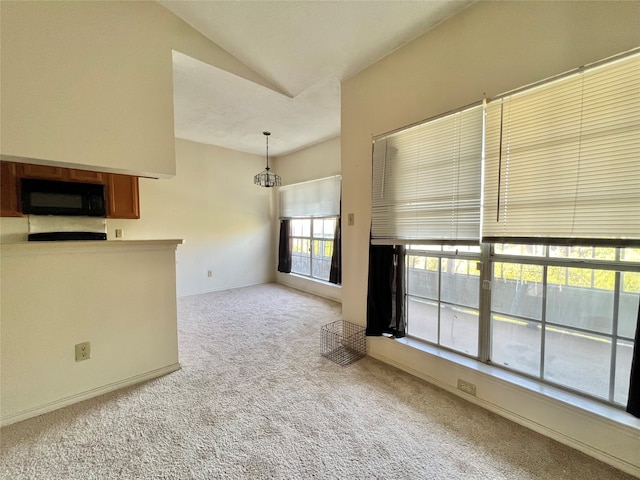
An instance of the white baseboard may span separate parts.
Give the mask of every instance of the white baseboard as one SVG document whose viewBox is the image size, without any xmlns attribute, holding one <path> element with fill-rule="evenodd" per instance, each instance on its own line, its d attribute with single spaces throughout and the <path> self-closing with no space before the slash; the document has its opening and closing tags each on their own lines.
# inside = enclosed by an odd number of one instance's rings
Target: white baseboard
<svg viewBox="0 0 640 480">
<path fill-rule="evenodd" d="M 100 395 L 132 385 L 168 374 L 181 369 L 179 362 L 171 365 L 102 386 L 41 405 L 8 415 L 0 419 L 0 426 L 2 427 L 68 406 Z"/>
<path fill-rule="evenodd" d="M 193 292 L 178 292 L 176 296 L 178 298 L 182 298 L 192 296 L 200 295 L 210 293 L 215 293 L 235 289 L 245 288 L 270 283 L 269 279 L 264 281 L 260 282 L 244 284 L 232 284 L 221 286 L 217 288 L 209 289 Z"/>
<path fill-rule="evenodd" d="M 500 403 L 483 398 L 480 391 L 478 396 L 473 396 L 459 390 L 453 385 L 428 373 L 427 368 L 419 369 L 414 365 L 400 361 L 374 348 L 368 352 L 371 357 L 398 368 L 483 408 L 586 454 L 640 479 L 640 463 L 635 464 L 617 456 L 618 451 L 613 445 L 609 452 L 589 444 L 577 435 L 571 435 L 568 431 L 562 432 L 554 423 L 531 419 L 508 406 L 515 399 L 524 405 L 535 405 L 537 411 L 545 411 L 545 417 L 575 418 L 576 422 L 586 425 L 593 429 L 606 430 L 608 435 L 615 435 L 627 451 L 640 444 L 640 432 L 632 427 L 618 424 L 614 421 L 598 417 L 587 412 L 582 412 L 578 407 L 548 398 L 537 392 L 533 392 L 515 385 L 507 385 L 499 379 L 484 378 L 484 390 L 510 390 L 509 400 Z M 476 372 L 467 372 L 467 378 L 479 379 Z M 437 359 L 430 359 L 435 362 L 447 360 Z"/>
</svg>

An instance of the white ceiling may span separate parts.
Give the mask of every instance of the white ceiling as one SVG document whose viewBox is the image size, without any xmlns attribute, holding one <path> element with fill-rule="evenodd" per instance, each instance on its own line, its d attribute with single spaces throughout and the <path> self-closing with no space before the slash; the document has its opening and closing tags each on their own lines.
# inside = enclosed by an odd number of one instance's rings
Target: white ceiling
<svg viewBox="0 0 640 480">
<path fill-rule="evenodd" d="M 254 71 L 275 88 L 270 89 L 179 53 L 174 53 L 174 89 L 175 133 L 177 137 L 255 154 L 264 154 L 265 142 L 262 131 L 272 131 L 269 141 L 269 154 L 282 155 L 339 135 L 340 131 L 340 82 L 357 73 L 471 4 L 472 0 L 375 1 L 187 1 L 159 0 L 157 1 Z"/>
</svg>

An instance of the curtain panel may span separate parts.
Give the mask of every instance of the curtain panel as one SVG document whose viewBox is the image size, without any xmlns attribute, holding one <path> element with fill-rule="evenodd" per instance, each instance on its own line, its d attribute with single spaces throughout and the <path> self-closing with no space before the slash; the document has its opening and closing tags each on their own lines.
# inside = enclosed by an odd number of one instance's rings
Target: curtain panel
<svg viewBox="0 0 640 480">
<path fill-rule="evenodd" d="M 283 219 L 280 223 L 279 249 L 278 264 L 278 271 L 284 273 L 291 273 L 292 261 L 292 242 L 290 236 L 290 219 Z"/>
<path fill-rule="evenodd" d="M 340 285 L 342 277 L 341 272 L 342 255 L 341 252 L 341 217 L 338 217 L 337 221 L 334 235 L 333 248 L 333 253 L 331 261 L 331 266 L 329 278 L 329 282 L 331 283 Z"/>
<path fill-rule="evenodd" d="M 379 245 L 370 245 L 369 258 L 369 272 L 367 306 L 367 317 L 366 336 L 380 336 L 386 333 L 402 338 L 405 334 L 404 305 L 404 264 L 405 246 Z"/>
<path fill-rule="evenodd" d="M 640 418 L 640 302 L 639 300 L 638 315 L 635 338 L 634 349 L 632 360 L 629 391 L 627 407 L 626 411 L 636 417 Z"/>
</svg>

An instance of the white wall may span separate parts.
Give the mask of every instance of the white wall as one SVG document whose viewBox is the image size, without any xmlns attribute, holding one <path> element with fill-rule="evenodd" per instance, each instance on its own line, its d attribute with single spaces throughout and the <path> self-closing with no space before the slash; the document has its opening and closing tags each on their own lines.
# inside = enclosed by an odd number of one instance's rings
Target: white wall
<svg viewBox="0 0 640 480">
<path fill-rule="evenodd" d="M 266 86 L 267 82 L 240 62 L 156 2 L 135 2 L 107 1 L 77 2 L 59 1 L 43 2 L 1 1 L 0 6 L 2 67 L 0 74 L 2 97 L 0 152 L 6 159 L 64 166 L 87 166 L 91 169 L 170 178 L 175 172 L 173 114 L 172 55 L 173 49 Z"/>
<path fill-rule="evenodd" d="M 115 239 L 115 228 L 122 229 L 125 239 L 181 238 L 185 242 L 177 252 L 177 294 L 182 296 L 269 282 L 274 280 L 273 236 L 274 222 L 273 190 L 259 187 L 253 184 L 253 176 L 264 169 L 264 157 L 184 140 L 176 139 L 176 176 L 168 180 L 140 179 L 141 215 L 140 220 L 107 220 L 108 238 Z M 212 277 L 207 276 L 208 269 L 212 271 Z"/>
<path fill-rule="evenodd" d="M 0 310 L 0 361 L 2 372 L 0 379 L 0 423 L 9 424 L 120 387 L 179 369 L 178 360 L 175 284 L 175 241 L 155 242 L 72 242 L 2 245 L 0 279 L 2 286 L 2 300 Z M 80 362 L 75 362 L 75 344 L 89 341 L 91 345 L 91 359 Z"/>
<path fill-rule="evenodd" d="M 370 211 L 371 137 L 479 101 L 485 94 L 489 97 L 627 50 L 640 45 L 640 2 L 478 2 L 430 32 L 400 49 L 342 84 L 342 134 L 343 215 L 355 213 L 355 225 L 343 227 L 343 317 L 348 321 L 365 325 Z M 554 415 L 567 415 L 555 409 L 543 414 L 546 405 L 539 401 L 536 421 L 542 426 L 557 430 L 558 436 L 574 442 L 574 446 L 601 452 L 604 459 L 639 472 L 638 436 L 626 436 L 622 444 L 611 441 L 609 448 L 604 445 L 611 437 L 608 432 L 597 445 L 564 425 L 554 426 Z M 385 338 L 370 342 L 370 350 L 373 355 L 453 389 L 461 370 L 445 369 L 446 361 L 422 353 L 417 354 L 408 346 L 386 347 Z M 532 403 L 517 394 L 503 401 L 486 395 L 486 402 L 497 402 L 497 408 L 518 413 L 524 419 L 531 415 L 521 407 Z M 491 384 L 477 376 L 479 396 L 491 390 Z M 582 421 L 577 415 L 572 419 L 574 423 Z M 593 428 L 600 432 L 596 423 L 592 423 Z"/>
<path fill-rule="evenodd" d="M 323 178 L 340 174 L 341 165 L 340 146 L 340 138 L 336 137 L 307 148 L 276 159 L 274 170 L 283 178 L 283 185 L 288 185 Z M 342 291 L 341 286 L 315 281 L 299 276 L 276 272 L 276 281 L 294 288 L 338 301 L 342 300 Z M 276 260 L 277 263 L 277 250 L 279 230 L 278 214 L 276 212 L 274 225 L 275 235 L 274 239 Z M 278 197 L 276 197 L 276 205 L 279 209 Z"/>
</svg>

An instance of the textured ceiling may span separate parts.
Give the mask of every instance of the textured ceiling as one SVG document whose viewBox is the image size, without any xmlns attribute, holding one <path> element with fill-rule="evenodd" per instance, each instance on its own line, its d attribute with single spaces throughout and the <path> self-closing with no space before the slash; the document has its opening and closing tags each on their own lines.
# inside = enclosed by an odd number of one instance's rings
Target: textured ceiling
<svg viewBox="0 0 640 480">
<path fill-rule="evenodd" d="M 179 53 L 174 53 L 174 89 L 175 133 L 177 137 L 251 153 L 263 154 L 265 146 L 262 131 L 271 130 L 270 155 L 286 154 L 340 134 L 340 82 L 355 74 L 469 5 L 471 1 L 257 1 L 157 1 L 261 76 L 280 91 L 270 89 Z"/>
</svg>

